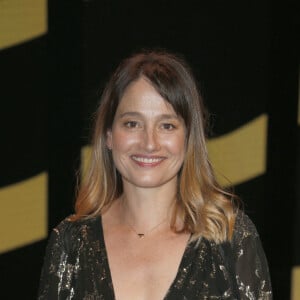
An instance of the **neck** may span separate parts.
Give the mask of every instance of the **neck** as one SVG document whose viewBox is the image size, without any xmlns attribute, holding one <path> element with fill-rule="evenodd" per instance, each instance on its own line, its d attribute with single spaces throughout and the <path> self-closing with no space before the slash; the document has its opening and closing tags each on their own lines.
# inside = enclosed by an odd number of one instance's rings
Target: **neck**
<svg viewBox="0 0 300 300">
<path fill-rule="evenodd" d="M 129 224 L 137 231 L 141 232 L 145 232 L 161 223 L 169 226 L 172 212 L 176 199 L 176 189 L 171 189 L 173 190 L 163 188 L 155 189 L 133 189 L 124 185 L 124 194 L 119 198 L 120 212 L 120 218 L 124 223 Z"/>
</svg>

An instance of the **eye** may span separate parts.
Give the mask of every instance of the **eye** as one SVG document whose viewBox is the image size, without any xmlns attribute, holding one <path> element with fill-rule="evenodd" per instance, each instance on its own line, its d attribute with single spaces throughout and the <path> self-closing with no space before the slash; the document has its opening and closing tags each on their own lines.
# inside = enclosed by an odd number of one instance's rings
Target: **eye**
<svg viewBox="0 0 300 300">
<path fill-rule="evenodd" d="M 176 128 L 175 125 L 174 125 L 170 123 L 164 123 L 163 125 L 162 123 L 162 128 L 169 131 L 175 129 Z"/>
<path fill-rule="evenodd" d="M 137 128 L 139 125 L 137 121 L 128 121 L 124 123 L 124 126 L 128 128 Z"/>
</svg>

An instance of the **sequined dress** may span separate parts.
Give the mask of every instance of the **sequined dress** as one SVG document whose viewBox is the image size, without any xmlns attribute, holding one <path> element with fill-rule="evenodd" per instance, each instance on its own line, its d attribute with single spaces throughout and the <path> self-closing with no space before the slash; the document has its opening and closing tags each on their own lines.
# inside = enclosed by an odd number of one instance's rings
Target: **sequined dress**
<svg viewBox="0 0 300 300">
<path fill-rule="evenodd" d="M 246 214 L 239 213 L 237 217 L 232 242 L 218 244 L 203 238 L 197 241 L 191 242 L 187 245 L 176 276 L 163 300 L 228 299 L 272 300 L 272 294 L 267 262 L 255 227 Z M 42 271 L 38 296 L 39 300 L 45 299 L 54 300 L 58 299 L 95 300 L 111 300 L 115 299 L 113 287 L 104 240 L 101 218 L 100 216 L 91 219 L 72 222 L 67 219 L 63 221 L 53 230 L 49 239 Z"/>
</svg>

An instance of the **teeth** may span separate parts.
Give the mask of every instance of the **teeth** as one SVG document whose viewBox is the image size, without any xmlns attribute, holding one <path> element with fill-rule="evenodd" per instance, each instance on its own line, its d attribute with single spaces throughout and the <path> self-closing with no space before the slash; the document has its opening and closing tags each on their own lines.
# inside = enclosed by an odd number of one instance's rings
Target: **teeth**
<svg viewBox="0 0 300 300">
<path fill-rule="evenodd" d="M 132 158 L 137 161 L 139 162 L 146 163 L 154 163 L 158 162 L 162 160 L 162 158 L 153 158 L 139 157 L 133 156 Z"/>
</svg>

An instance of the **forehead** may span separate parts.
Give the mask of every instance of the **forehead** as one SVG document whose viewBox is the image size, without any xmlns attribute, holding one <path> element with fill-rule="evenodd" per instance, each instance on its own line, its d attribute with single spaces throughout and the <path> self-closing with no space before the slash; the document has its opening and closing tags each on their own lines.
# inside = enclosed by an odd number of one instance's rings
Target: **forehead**
<svg viewBox="0 0 300 300">
<path fill-rule="evenodd" d="M 172 114 L 176 116 L 176 114 L 171 104 L 166 101 L 156 90 L 151 84 L 148 80 L 142 77 L 136 81 L 132 82 L 126 89 L 121 99 L 117 109 L 116 115 L 119 115 L 129 111 L 132 112 L 148 113 L 157 114 Z"/>
</svg>

